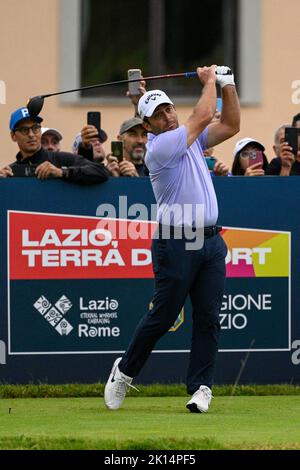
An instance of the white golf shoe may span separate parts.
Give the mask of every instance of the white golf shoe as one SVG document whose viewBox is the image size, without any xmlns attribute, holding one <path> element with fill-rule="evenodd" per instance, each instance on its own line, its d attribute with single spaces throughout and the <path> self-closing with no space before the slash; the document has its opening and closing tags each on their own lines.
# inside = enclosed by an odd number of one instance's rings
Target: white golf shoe
<svg viewBox="0 0 300 470">
<path fill-rule="evenodd" d="M 199 389 L 193 394 L 192 398 L 188 402 L 186 406 L 191 412 L 199 413 L 203 413 L 207 412 L 212 399 L 213 398 L 211 390 L 208 386 L 201 385 Z"/>
<path fill-rule="evenodd" d="M 119 370 L 118 365 L 122 358 L 120 356 L 114 363 L 109 377 L 105 387 L 104 396 L 105 403 L 108 409 L 113 410 L 120 408 L 125 398 L 127 391 L 129 387 L 133 388 L 138 391 L 138 389 L 131 384 L 133 378 L 127 376 Z"/>
</svg>

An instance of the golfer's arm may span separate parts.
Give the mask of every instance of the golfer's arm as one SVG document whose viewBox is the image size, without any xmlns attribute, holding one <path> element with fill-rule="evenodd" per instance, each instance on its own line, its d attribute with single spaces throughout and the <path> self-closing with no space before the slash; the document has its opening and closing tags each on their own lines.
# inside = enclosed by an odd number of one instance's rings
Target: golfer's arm
<svg viewBox="0 0 300 470">
<path fill-rule="evenodd" d="M 198 102 L 193 111 L 193 114 L 190 116 L 185 124 L 187 131 L 187 140 L 188 148 L 194 142 L 207 126 L 211 121 L 214 115 L 216 107 L 216 86 L 214 80 L 209 80 L 203 88 L 203 91 L 201 97 Z"/>
<path fill-rule="evenodd" d="M 222 97 L 223 103 L 221 116 L 219 122 L 211 123 L 208 127 L 208 137 L 207 148 L 213 147 L 238 133 L 240 129 L 240 106 L 238 97 L 235 86 L 228 85 L 223 88 L 222 93 Z"/>
</svg>

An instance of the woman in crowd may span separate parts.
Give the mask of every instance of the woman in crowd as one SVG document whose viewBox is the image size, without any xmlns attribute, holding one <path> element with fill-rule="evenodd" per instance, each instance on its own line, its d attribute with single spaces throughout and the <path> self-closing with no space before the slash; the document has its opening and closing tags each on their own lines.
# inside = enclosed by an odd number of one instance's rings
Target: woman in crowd
<svg viewBox="0 0 300 470">
<path fill-rule="evenodd" d="M 268 161 L 266 156 L 264 152 L 265 148 L 260 142 L 254 139 L 247 137 L 237 142 L 234 152 L 234 159 L 231 172 L 233 176 L 264 176 L 266 170 L 268 166 Z"/>
</svg>

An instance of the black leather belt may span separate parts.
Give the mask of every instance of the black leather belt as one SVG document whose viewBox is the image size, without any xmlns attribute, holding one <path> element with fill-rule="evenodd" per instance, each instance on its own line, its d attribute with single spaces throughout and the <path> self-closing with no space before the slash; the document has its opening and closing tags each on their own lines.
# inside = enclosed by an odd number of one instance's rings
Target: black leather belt
<svg viewBox="0 0 300 470">
<path fill-rule="evenodd" d="M 218 234 L 218 233 L 222 231 L 222 227 L 220 226 L 214 225 L 216 226 L 212 226 L 206 227 L 204 229 L 204 237 L 206 238 L 210 238 Z"/>
<path fill-rule="evenodd" d="M 159 224 L 159 228 L 158 228 L 160 236 L 163 234 L 162 238 L 168 238 L 169 233 L 173 238 L 174 234 L 175 234 L 180 238 L 181 233 L 184 239 L 184 230 L 190 230 L 195 233 L 198 232 L 199 237 L 202 233 L 203 234 L 202 230 L 204 230 L 204 234 L 204 238 L 210 238 L 216 235 L 223 230 L 222 226 L 215 225 L 202 228 L 195 229 L 195 228 L 179 226 L 166 226 Z"/>
</svg>

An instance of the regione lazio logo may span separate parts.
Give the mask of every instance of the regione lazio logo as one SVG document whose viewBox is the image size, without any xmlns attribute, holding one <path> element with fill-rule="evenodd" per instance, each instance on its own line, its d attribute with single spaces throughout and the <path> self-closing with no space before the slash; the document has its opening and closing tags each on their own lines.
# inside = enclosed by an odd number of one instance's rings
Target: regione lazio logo
<svg viewBox="0 0 300 470">
<path fill-rule="evenodd" d="M 62 336 L 67 336 L 73 330 L 73 326 L 66 320 L 65 316 L 72 307 L 71 301 L 64 295 L 53 305 L 50 302 L 43 294 L 34 304 L 35 309 L 39 312 L 50 325 Z"/>
</svg>

